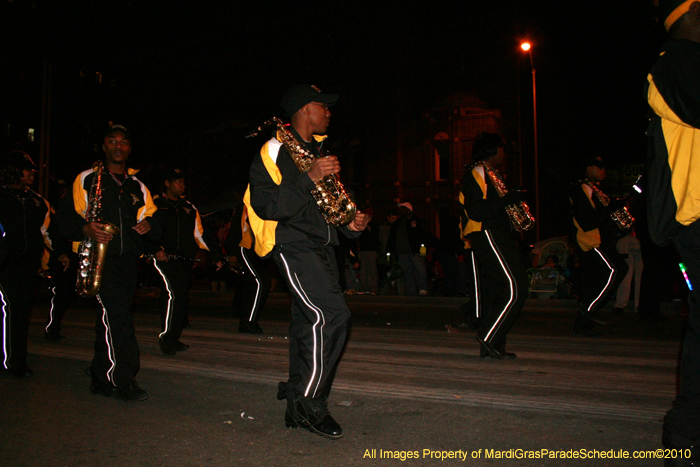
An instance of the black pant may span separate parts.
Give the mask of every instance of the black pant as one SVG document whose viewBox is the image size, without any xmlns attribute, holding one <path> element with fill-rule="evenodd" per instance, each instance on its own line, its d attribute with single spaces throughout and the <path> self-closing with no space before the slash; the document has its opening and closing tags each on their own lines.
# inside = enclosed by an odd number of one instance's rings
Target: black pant
<svg viewBox="0 0 700 467">
<path fill-rule="evenodd" d="M 255 252 L 239 246 L 236 252 L 236 256 L 245 273 L 238 277 L 232 303 L 234 315 L 240 317 L 241 321 L 257 322 L 264 307 L 268 296 L 271 284 L 270 274 Z"/>
<path fill-rule="evenodd" d="M 628 267 L 624 259 L 617 251 L 614 246 L 606 244 L 580 254 L 579 295 L 579 307 L 585 310 L 588 315 L 593 315 L 601 309 L 615 292 L 627 273 Z M 574 333 L 590 331 L 596 325 L 584 315 L 579 313 L 574 324 Z"/>
<path fill-rule="evenodd" d="M 681 232 L 674 240 L 674 244 L 684 263 L 692 288 L 689 295 L 689 313 L 683 343 L 680 370 L 680 387 L 672 408 L 666 415 L 664 425 L 664 443 L 667 447 L 682 448 L 693 446 L 700 447 L 700 221 L 696 221 Z"/>
<path fill-rule="evenodd" d="M 159 336 L 165 344 L 174 345 L 178 342 L 182 332 L 186 316 L 189 296 L 189 289 L 191 280 L 193 265 L 192 261 L 171 259 L 167 261 L 159 261 L 154 259 L 154 265 L 162 280 L 159 304 L 159 309 L 161 320 L 161 332 Z"/>
<path fill-rule="evenodd" d="M 527 272 L 517 245 L 509 233 L 491 230 L 485 230 L 469 234 L 469 240 L 476 259 L 475 269 L 477 317 L 483 318 L 477 332 L 477 336 L 482 340 L 496 346 L 505 346 L 507 333 L 514 323 L 527 297 Z"/>
<path fill-rule="evenodd" d="M 30 312 L 39 262 L 21 258 L 8 258 L 3 265 L 3 269 L 0 272 L 0 315 L 2 335 L 0 335 L 0 354 L 2 366 L 6 369 L 14 368 L 18 370 L 27 365 L 27 340 Z"/>
<path fill-rule="evenodd" d="M 291 244 L 277 245 L 273 251 L 275 261 L 286 281 L 293 298 L 292 309 L 292 320 L 289 333 L 290 344 L 289 353 L 289 378 L 288 385 L 297 393 L 310 398 L 318 398 L 327 397 L 330 391 L 337 364 L 345 344 L 349 329 L 350 311 L 344 299 L 338 280 L 338 270 L 333 248 L 307 240 Z"/>
<path fill-rule="evenodd" d="M 131 311 L 137 280 L 136 256 L 130 256 L 112 255 L 107 257 L 103 271 L 103 278 L 102 285 L 97 295 L 98 303 L 98 314 L 95 328 L 96 338 L 94 347 L 95 353 L 92 363 L 92 369 L 103 381 L 108 382 L 119 388 L 127 390 L 132 380 L 138 372 L 140 359 L 138 345 L 135 335 Z"/>
<path fill-rule="evenodd" d="M 57 335 L 60 333 L 62 320 L 70 301 L 75 294 L 76 282 L 76 275 L 77 255 L 71 255 L 71 265 L 65 272 L 62 265 L 57 261 L 51 265 L 50 274 L 51 288 L 53 295 L 50 306 L 45 329 L 46 332 Z"/>
</svg>

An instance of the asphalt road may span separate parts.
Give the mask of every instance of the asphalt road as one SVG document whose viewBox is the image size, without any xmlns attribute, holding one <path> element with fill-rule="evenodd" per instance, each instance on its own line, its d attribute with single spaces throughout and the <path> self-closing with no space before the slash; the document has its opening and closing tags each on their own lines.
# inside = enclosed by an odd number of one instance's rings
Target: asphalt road
<svg viewBox="0 0 700 467">
<path fill-rule="evenodd" d="M 283 423 L 284 403 L 275 399 L 277 382 L 286 379 L 289 301 L 286 295 L 273 293 L 260 323 L 266 333 L 259 335 L 239 334 L 229 311 L 230 294 L 196 291 L 192 295 L 191 324 L 180 339 L 192 348 L 173 357 L 163 355 L 156 344 L 159 327 L 152 291 L 142 289 L 134 312 L 142 357 L 138 381 L 151 397 L 146 401 L 132 404 L 89 394 L 89 378 L 83 373 L 92 356 L 95 314 L 91 307 L 78 304 L 64 318 L 64 341 L 49 344 L 43 337 L 46 302 L 38 301 L 30 329 L 29 362 L 36 375 L 19 381 L 6 373 L 0 374 L 0 466 L 314 466 L 457 465 L 480 466 L 662 466 L 661 459 L 632 459 L 641 450 L 647 458 L 660 448 L 661 422 L 674 397 L 681 322 L 674 304 L 666 304 L 667 323 L 641 323 L 631 312 L 611 317 L 602 337 L 593 339 L 572 337 L 573 302 L 530 299 L 509 337 L 508 349 L 517 353 L 517 360 L 495 362 L 478 358 L 478 344 L 456 308 L 463 300 L 432 297 L 347 297 L 354 316 L 352 334 L 338 371 L 329 405 L 347 435 L 341 440 L 329 441 L 302 430 L 286 430 Z"/>
</svg>

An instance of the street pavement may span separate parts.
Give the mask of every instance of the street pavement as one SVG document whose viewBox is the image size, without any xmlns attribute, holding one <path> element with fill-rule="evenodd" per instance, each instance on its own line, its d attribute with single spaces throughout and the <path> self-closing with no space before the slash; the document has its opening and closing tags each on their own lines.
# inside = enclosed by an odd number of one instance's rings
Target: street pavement
<svg viewBox="0 0 700 467">
<path fill-rule="evenodd" d="M 146 402 L 129 403 L 89 393 L 86 373 L 93 351 L 95 311 L 90 305 L 77 303 L 65 315 L 62 332 L 67 339 L 55 344 L 43 339 L 43 325 L 48 304 L 40 295 L 34 310 L 29 339 L 29 364 L 36 374 L 21 380 L 0 372 L 0 466 L 390 466 L 394 465 L 539 466 L 662 466 L 663 460 L 650 458 L 658 454 L 663 417 L 674 398 L 681 327 L 680 307 L 666 302 L 663 310 L 669 321 L 643 324 L 629 309 L 622 315 L 604 314 L 610 321 L 598 338 L 573 337 L 574 301 L 529 299 L 509 337 L 508 350 L 518 353 L 514 361 L 480 360 L 478 344 L 457 308 L 465 299 L 433 297 L 347 296 L 354 317 L 351 336 L 338 371 L 328 406 L 345 431 L 345 438 L 332 442 L 303 430 L 286 430 L 283 421 L 285 402 L 276 400 L 277 383 L 287 378 L 289 296 L 273 292 L 260 322 L 265 332 L 260 335 L 240 334 L 230 312 L 230 292 L 192 291 L 190 325 L 180 339 L 192 347 L 174 356 L 162 355 L 157 344 L 159 328 L 155 290 L 140 289 L 134 313 L 142 365 L 137 381 L 151 396 Z M 632 459 L 640 450 L 645 459 Z"/>
</svg>

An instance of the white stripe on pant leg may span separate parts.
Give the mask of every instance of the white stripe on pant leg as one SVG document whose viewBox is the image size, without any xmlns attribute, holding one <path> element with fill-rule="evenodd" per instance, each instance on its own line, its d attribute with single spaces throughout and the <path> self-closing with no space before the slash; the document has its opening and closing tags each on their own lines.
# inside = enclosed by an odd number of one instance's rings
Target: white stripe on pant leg
<svg viewBox="0 0 700 467">
<path fill-rule="evenodd" d="M 607 282 L 605 286 L 600 293 L 597 298 L 592 301 L 588 308 L 589 313 L 593 307 L 600 299 L 606 291 L 610 285 L 614 274 L 615 270 L 612 266 L 607 260 L 602 252 L 597 249 L 599 248 L 594 248 L 593 251 L 596 251 L 611 271 Z"/>
<path fill-rule="evenodd" d="M 314 379 L 319 378 L 311 396 L 313 398 L 315 395 L 323 373 L 323 336 L 322 332 L 318 333 L 317 327 L 321 321 L 321 330 L 325 325 L 325 321 L 321 309 L 311 303 L 306 294 L 302 292 L 300 283 L 297 285 L 294 281 L 299 282 L 296 273 L 293 278 L 288 263 L 281 252 L 280 257 L 284 264 L 290 283 L 295 290 L 297 294 L 306 306 L 316 314 L 317 319 L 313 326 L 313 336 L 314 340 L 313 351 L 313 367 L 312 374 L 306 389 L 303 395 L 308 398 Z M 319 352 L 319 339 L 320 341 L 320 360 L 317 356 Z M 318 371 L 318 377 L 316 375 Z"/>
<path fill-rule="evenodd" d="M 506 262 L 503 260 L 497 247 L 492 240 L 490 232 L 486 230 L 484 232 L 507 278 L 508 278 L 510 290 L 510 299 L 499 315 L 493 326 L 486 335 L 484 340 L 488 341 L 492 334 L 499 325 L 503 317 L 512 305 L 517 297 L 517 290 L 514 286 L 514 280 Z"/>
<path fill-rule="evenodd" d="M 480 300 L 481 300 L 479 292 L 479 284 L 476 259 L 473 249 L 471 253 L 474 277 L 475 302 L 476 313 L 476 317 L 479 318 L 481 314 L 481 305 Z"/>
<path fill-rule="evenodd" d="M 5 369 L 9 369 L 9 361 L 11 357 L 10 316 L 10 303 L 6 293 L 0 284 L 0 300 L 2 303 L 2 321 L 3 327 L 2 344 L 3 360 L 2 364 Z"/>
<path fill-rule="evenodd" d="M 248 321 L 252 321 L 259 299 L 262 285 L 259 279 L 255 270 L 254 270 L 246 257 L 245 248 L 241 246 L 241 256 L 249 270 L 253 275 L 256 281 L 257 286 L 254 303 Z"/>
<path fill-rule="evenodd" d="M 50 327 L 53 322 L 54 316 L 53 317 L 55 307 L 54 303 L 56 296 L 55 287 L 56 289 L 55 284 L 51 289 L 52 293 L 51 304 L 49 312 L 49 321 L 45 329 L 46 332 L 49 332 Z"/>
<path fill-rule="evenodd" d="M 170 327 L 172 319 L 172 312 L 173 294 L 171 289 L 170 284 L 166 276 L 163 272 L 158 265 L 158 260 L 154 260 L 154 265 L 157 270 L 163 279 L 166 287 L 166 289 L 169 295 L 165 320 L 164 327 L 164 331 L 159 334 L 159 338 L 163 338 L 163 335 L 167 333 Z"/>
<path fill-rule="evenodd" d="M 111 363 L 111 366 L 108 370 L 106 375 L 109 381 L 114 384 L 113 377 L 113 373 L 115 369 L 116 365 L 116 356 L 114 352 L 113 344 L 107 311 L 101 299 L 99 294 L 96 296 L 101 306 L 103 311 L 102 318 L 102 322 L 105 328 L 105 342 L 107 346 L 108 353 L 108 357 Z"/>
<path fill-rule="evenodd" d="M 320 332 L 319 331 L 318 336 L 321 342 L 320 347 L 320 365 L 321 369 L 318 380 L 314 389 L 312 397 L 315 397 L 319 387 L 324 368 L 323 355 L 324 343 L 323 330 L 325 326 L 325 318 L 323 314 L 322 310 L 314 305 L 320 314 L 320 317 L 322 321 Z M 308 303 L 311 303 L 311 301 L 303 288 L 302 288 L 299 280 L 295 272 L 295 276 L 302 292 Z"/>
</svg>

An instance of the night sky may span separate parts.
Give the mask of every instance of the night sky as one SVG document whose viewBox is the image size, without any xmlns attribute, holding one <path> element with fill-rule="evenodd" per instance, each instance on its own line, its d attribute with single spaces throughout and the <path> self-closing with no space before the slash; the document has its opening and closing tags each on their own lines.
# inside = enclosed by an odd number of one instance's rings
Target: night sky
<svg viewBox="0 0 700 467">
<path fill-rule="evenodd" d="M 492 108 L 501 109 L 506 137 L 518 140 L 518 94 L 521 98 L 523 149 L 527 169 L 532 156 L 532 75 L 528 56 L 517 48 L 522 38 L 531 40 L 536 71 L 541 180 L 564 177 L 573 160 L 594 151 L 615 165 L 641 162 L 644 158 L 646 109 L 642 87 L 663 37 L 653 19 L 652 1 L 617 0 L 613 2 L 489 1 L 387 3 L 341 2 L 281 4 L 277 2 L 51 1 L 23 1 L 3 2 L 0 12 L 3 34 L 2 121 L 40 126 L 42 60 L 52 64 L 52 162 L 81 170 L 91 159 L 89 143 L 99 142 L 105 121 L 125 123 L 135 134 L 134 158 L 147 165 L 185 161 L 201 135 L 221 127 L 232 128 L 231 138 L 281 112 L 277 107 L 281 95 L 290 84 L 310 83 L 343 96 L 333 111 L 329 135 L 338 140 L 361 140 L 369 161 L 395 148 L 397 122 L 418 118 L 421 112 L 455 94 L 474 94 Z M 246 146 L 234 144 L 224 158 L 239 174 L 249 159 Z M 97 71 L 102 73 L 104 83 L 97 92 L 87 85 Z M 13 136 L 4 135 L 5 146 L 14 143 Z"/>
</svg>

